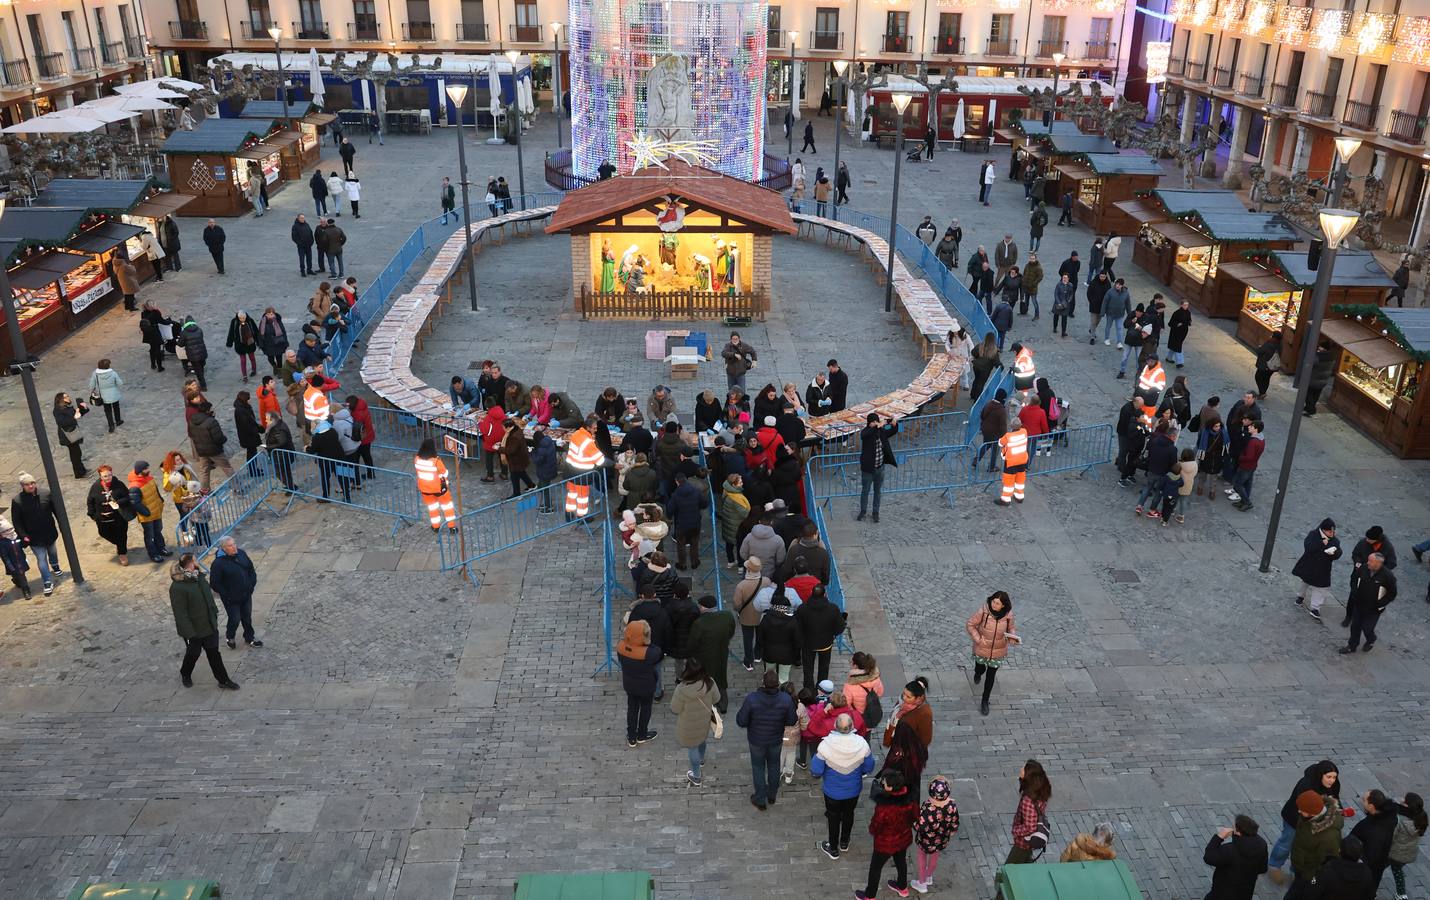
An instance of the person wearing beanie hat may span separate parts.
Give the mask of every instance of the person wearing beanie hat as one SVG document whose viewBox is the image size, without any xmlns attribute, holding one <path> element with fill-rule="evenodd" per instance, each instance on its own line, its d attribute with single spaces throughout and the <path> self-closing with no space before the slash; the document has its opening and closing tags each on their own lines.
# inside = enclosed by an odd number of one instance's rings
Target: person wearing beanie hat
<svg viewBox="0 0 1430 900">
<path fill-rule="evenodd" d="M 1342 556 L 1342 547 L 1336 535 L 1335 522 L 1328 517 L 1324 519 L 1317 528 L 1310 531 L 1303 542 L 1303 553 L 1293 568 L 1292 574 L 1301 580 L 1301 588 L 1295 599 L 1296 605 L 1305 607 L 1314 620 L 1321 621 L 1320 608 L 1329 595 L 1332 563 Z"/>
<path fill-rule="evenodd" d="M 1305 790 L 1298 794 L 1296 800 L 1297 821 L 1290 851 L 1290 860 L 1294 877 L 1288 896 L 1300 897 L 1314 879 L 1326 860 L 1339 852 L 1345 819 L 1337 803 L 1327 803 L 1324 795 L 1316 790 Z"/>
<path fill-rule="evenodd" d="M 768 671 L 772 668 L 777 672 L 781 684 L 790 681 L 792 668 L 800 662 L 802 648 L 800 631 L 793 615 L 793 609 L 790 599 L 777 587 L 771 593 L 768 610 L 763 614 L 758 629 L 758 636 L 764 662 Z"/>
<path fill-rule="evenodd" d="M 149 461 L 137 460 L 127 478 L 130 496 L 140 524 L 147 554 L 153 563 L 162 563 L 173 554 L 165 545 L 163 522 L 164 501 L 158 484 L 151 474 Z"/>
<path fill-rule="evenodd" d="M 1376 525 L 1370 527 L 1364 534 L 1363 538 L 1357 542 L 1352 551 L 1352 557 L 1354 568 L 1358 569 L 1364 566 L 1368 557 L 1373 553 L 1378 553 L 1383 557 L 1384 567 L 1393 571 L 1397 565 L 1397 556 L 1393 545 L 1386 536 L 1382 526 Z"/>
<path fill-rule="evenodd" d="M 958 808 L 952 798 L 949 782 L 945 776 L 935 776 L 930 782 L 928 788 L 928 799 L 922 805 L 913 829 L 917 846 L 916 865 L 916 878 L 910 881 L 910 885 L 917 893 L 926 893 L 933 885 L 933 878 L 940 853 L 947 847 L 960 825 Z"/>
</svg>

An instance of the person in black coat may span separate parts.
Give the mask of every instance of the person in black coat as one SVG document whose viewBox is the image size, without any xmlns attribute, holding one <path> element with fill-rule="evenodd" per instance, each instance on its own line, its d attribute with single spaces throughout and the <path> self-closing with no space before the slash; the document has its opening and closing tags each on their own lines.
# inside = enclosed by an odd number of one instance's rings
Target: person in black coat
<svg viewBox="0 0 1430 900">
<path fill-rule="evenodd" d="M 807 428 L 803 419 L 794 411 L 793 407 L 786 403 L 783 407 L 781 412 L 776 418 L 776 430 L 782 439 L 785 447 L 795 450 L 800 447 L 807 436 Z"/>
<path fill-rule="evenodd" d="M 87 514 L 95 523 L 100 537 L 114 545 L 120 565 L 128 566 L 127 525 L 136 515 L 128 487 L 121 478 L 115 477 L 111 466 L 101 465 L 98 469 L 99 478 L 92 485 L 87 498 Z"/>
<path fill-rule="evenodd" d="M 832 413 L 844 410 L 847 406 L 848 376 L 835 358 L 827 361 L 828 385 L 828 397 L 831 402 L 827 408 L 817 411 L 811 408 L 810 415 Z"/>
<path fill-rule="evenodd" d="M 676 540 L 677 556 L 676 568 L 684 571 L 687 567 L 687 545 L 689 549 L 689 568 L 696 569 L 700 566 L 700 536 L 702 520 L 706 516 L 702 511 L 709 507 L 709 498 L 684 473 L 677 471 L 674 475 L 674 489 L 666 503 L 666 513 Z M 667 646 L 668 642 L 656 641 L 661 646 Z"/>
<path fill-rule="evenodd" d="M 292 457 L 282 453 L 275 454 L 275 451 L 294 451 L 295 447 L 290 431 L 280 416 L 270 413 L 267 430 L 264 435 L 264 447 L 274 460 L 276 474 L 289 491 L 295 490 L 295 486 L 292 477 Z"/>
<path fill-rule="evenodd" d="M 776 449 L 776 465 L 768 477 L 776 499 L 782 502 L 785 508 L 798 517 L 799 528 L 788 534 L 781 533 L 787 544 L 801 533 L 804 517 L 797 514 L 803 507 L 803 496 L 802 479 L 804 471 L 799 461 L 797 452 L 785 443 Z M 783 523 L 776 522 L 776 530 L 780 531 Z M 787 528 L 795 528 L 795 523 L 791 523 Z"/>
<path fill-rule="evenodd" d="M 866 418 L 866 427 L 860 431 L 860 454 L 861 488 L 860 509 L 856 520 L 864 520 L 871 486 L 873 491 L 873 506 L 872 521 L 878 524 L 881 493 L 885 466 L 898 467 L 889 438 L 898 431 L 898 424 L 890 417 L 886 416 L 882 418 L 876 413 L 869 413 Z"/>
<path fill-rule="evenodd" d="M 1192 319 L 1189 301 L 1183 300 L 1176 311 L 1172 313 L 1168 321 L 1168 333 L 1167 348 L 1170 358 L 1179 370 L 1184 367 L 1185 359 L 1183 347 L 1191 325 Z"/>
<path fill-rule="evenodd" d="M 146 303 L 141 315 L 139 324 L 142 342 L 148 346 L 151 369 L 160 372 L 164 371 L 163 363 L 166 342 L 158 326 L 167 325 L 171 329 L 170 334 L 174 334 L 175 323 L 156 308 Z"/>
<path fill-rule="evenodd" d="M 1291 849 L 1296 827 L 1301 818 L 1297 808 L 1297 799 L 1304 791 L 1313 791 L 1320 795 L 1334 797 L 1339 804 L 1340 788 L 1338 768 L 1334 762 L 1324 759 L 1306 767 L 1290 793 L 1281 810 L 1282 830 L 1270 853 L 1268 864 L 1273 873 L 1272 880 L 1281 883 L 1286 879 L 1280 868 L 1286 863 Z"/>
<path fill-rule="evenodd" d="M 648 727 L 653 703 L 658 691 L 660 666 L 663 656 L 663 649 L 652 641 L 649 621 L 633 620 L 627 624 L 622 638 L 617 645 L 617 659 L 621 668 L 623 689 L 627 695 L 627 746 L 632 747 L 653 739 L 658 733 Z"/>
<path fill-rule="evenodd" d="M 11 523 L 21 544 L 29 547 L 34 554 L 39 567 L 45 595 L 53 593 L 54 580 L 62 574 L 57 547 L 59 532 L 52 495 L 47 491 L 41 491 L 36 480 L 26 473 L 20 473 L 19 480 L 22 489 L 13 499 L 11 505 Z"/>
<path fill-rule="evenodd" d="M 1363 633 L 1366 641 L 1363 649 L 1369 653 L 1376 640 L 1375 628 L 1382 613 L 1397 596 L 1397 583 L 1394 575 L 1384 564 L 1383 556 L 1372 552 L 1364 565 L 1354 569 L 1351 578 L 1347 607 L 1350 632 L 1348 644 L 1339 651 L 1343 654 L 1355 652 Z"/>
<path fill-rule="evenodd" d="M 637 601 L 630 611 L 628 618 L 629 622 L 644 621 L 649 624 L 651 641 L 664 649 L 672 646 L 672 623 L 668 613 L 657 596 L 655 589 L 647 582 L 639 588 Z M 659 688 L 657 688 L 657 699 L 659 699 Z M 674 600 L 673 593 L 670 600 Z"/>
<path fill-rule="evenodd" d="M 758 629 L 758 646 L 762 648 L 762 657 L 767 667 L 777 667 L 781 683 L 789 680 L 792 668 L 800 663 L 802 651 L 800 630 L 788 597 L 785 593 L 783 582 L 776 581 L 770 607 L 762 616 Z"/>
<path fill-rule="evenodd" d="M 1267 340 L 1258 347 L 1255 356 L 1254 376 L 1257 389 L 1257 395 L 1259 399 L 1265 399 L 1272 376 L 1281 366 L 1280 356 L 1283 346 L 1283 336 L 1281 331 L 1274 331 Z"/>
<path fill-rule="evenodd" d="M 800 632 L 801 660 L 803 675 L 803 688 L 814 688 L 818 682 L 828 678 L 833 645 L 846 626 L 846 614 L 828 599 L 825 587 L 821 584 L 812 588 L 809 599 L 795 611 L 795 620 Z"/>
<path fill-rule="evenodd" d="M 1350 836 L 1360 840 L 1362 847 L 1362 859 L 1370 871 L 1377 889 L 1389 864 L 1392 839 L 1396 829 L 1399 811 L 1398 805 L 1377 788 L 1368 792 L 1362 799 L 1366 815 L 1351 829 Z M 1369 896 L 1373 898 L 1374 891 Z"/>
<path fill-rule="evenodd" d="M 355 155 L 355 146 L 351 144 L 346 137 L 343 137 L 339 146 L 339 154 L 343 164 L 345 178 L 351 176 L 352 172 Z"/>
<path fill-rule="evenodd" d="M 310 191 L 315 203 L 315 214 L 321 216 L 329 213 L 327 203 L 329 195 L 327 188 L 326 181 L 319 170 L 315 170 L 309 182 Z"/>
<path fill-rule="evenodd" d="M 1292 570 L 1292 574 L 1301 580 L 1302 585 L 1295 602 L 1299 606 L 1305 605 L 1309 595 L 1308 611 L 1313 618 L 1320 620 L 1319 609 L 1329 596 L 1332 564 L 1343 555 L 1341 544 L 1336 535 L 1335 522 L 1328 517 L 1308 533 L 1303 542 L 1303 552 Z"/>
<path fill-rule="evenodd" d="M 670 623 L 670 644 L 667 654 L 675 660 L 674 670 L 677 674 L 684 669 L 685 662 L 690 656 L 689 638 L 691 629 L 700 615 L 700 608 L 690 597 L 690 586 L 683 581 L 677 585 L 672 598 L 662 604 Z"/>
<path fill-rule="evenodd" d="M 202 233 L 202 238 L 213 259 L 218 274 L 225 274 L 224 259 L 224 251 L 226 240 L 226 234 L 223 228 L 217 224 L 215 220 L 210 217 Z"/>
<path fill-rule="evenodd" d="M 234 422 L 239 444 L 246 452 L 246 461 L 252 461 L 263 443 L 263 433 L 250 402 L 251 398 L 247 390 L 238 392 L 234 402 Z M 250 466 L 250 474 L 256 474 L 256 469 Z"/>
<path fill-rule="evenodd" d="M 158 235 L 160 246 L 166 252 L 164 263 L 170 271 L 180 271 L 182 267 L 180 259 L 181 241 L 179 229 L 172 216 L 165 216 L 160 222 Z"/>
<path fill-rule="evenodd" d="M 1297 900 L 1375 900 L 1378 883 L 1375 871 L 1361 859 L 1363 850 L 1361 840 L 1353 835 L 1342 838 L 1339 856 L 1329 858 L 1302 892 L 1297 896 Z"/>
<path fill-rule="evenodd" d="M 1331 381 L 1334 375 L 1338 356 L 1329 343 L 1323 341 L 1319 345 L 1312 363 L 1307 395 L 1303 412 L 1307 417 L 1316 415 L 1318 402 L 1321 394 Z"/>
<path fill-rule="evenodd" d="M 296 248 L 300 265 L 300 277 L 306 277 L 311 274 L 320 274 L 313 266 L 312 252 L 315 241 L 315 236 L 312 227 L 307 223 L 304 215 L 298 214 L 290 230 L 290 237 Z"/>
<path fill-rule="evenodd" d="M 716 428 L 720 425 L 723 415 L 724 408 L 723 404 L 713 391 L 707 389 L 696 397 L 694 414 L 695 430 L 699 432 L 708 431 Z"/>
<path fill-rule="evenodd" d="M 210 570 L 210 586 L 223 603 L 227 615 L 226 640 L 230 649 L 236 649 L 235 637 L 241 623 L 245 643 L 253 647 L 262 647 L 264 643 L 256 638 L 252 620 L 252 596 L 258 580 L 255 568 L 247 553 L 239 548 L 232 536 L 223 538 Z"/>
<path fill-rule="evenodd" d="M 1210 839 L 1204 851 L 1203 862 L 1214 869 L 1211 890 L 1203 900 L 1252 900 L 1259 876 L 1268 870 L 1268 850 L 1265 840 L 1259 836 L 1259 825 L 1247 815 L 1237 815 L 1234 828 L 1222 828 Z"/>
</svg>

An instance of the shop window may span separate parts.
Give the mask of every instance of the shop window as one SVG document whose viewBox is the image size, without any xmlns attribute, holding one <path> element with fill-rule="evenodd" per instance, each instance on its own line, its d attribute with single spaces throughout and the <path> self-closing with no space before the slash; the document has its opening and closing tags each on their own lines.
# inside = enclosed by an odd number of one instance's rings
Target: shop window
<svg viewBox="0 0 1430 900">
<path fill-rule="evenodd" d="M 1248 289 L 1243 311 L 1250 317 L 1271 331 L 1292 330 L 1296 328 L 1303 291 L 1287 291 L 1266 293 Z"/>
<path fill-rule="evenodd" d="M 1182 247 L 1177 251 L 1176 266 L 1198 283 L 1203 283 L 1209 278 L 1215 278 L 1219 257 L 1219 244 L 1201 247 L 1190 248 Z"/>
</svg>

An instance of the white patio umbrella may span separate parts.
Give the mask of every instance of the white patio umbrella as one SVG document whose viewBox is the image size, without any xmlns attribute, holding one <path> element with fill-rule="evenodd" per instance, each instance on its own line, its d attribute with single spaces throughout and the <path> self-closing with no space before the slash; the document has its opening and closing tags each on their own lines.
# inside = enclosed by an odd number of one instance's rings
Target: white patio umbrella
<svg viewBox="0 0 1430 900">
<path fill-rule="evenodd" d="M 960 98 L 956 109 L 953 124 L 953 133 L 956 140 L 962 140 L 966 128 L 964 100 Z"/>
<path fill-rule="evenodd" d="M 494 55 L 488 65 L 488 83 L 490 99 L 489 106 L 489 111 L 493 119 L 493 137 L 486 142 L 489 144 L 500 144 L 505 142 L 497 135 L 497 118 L 501 112 L 501 85 L 495 57 Z"/>
<path fill-rule="evenodd" d="M 34 134 L 57 133 L 85 133 L 101 129 L 106 124 L 98 119 L 75 115 L 66 115 L 59 113 L 53 113 L 42 116 L 38 116 L 3 129 L 3 133 L 29 133 Z"/>
<path fill-rule="evenodd" d="M 61 111 L 62 114 L 79 116 L 95 119 L 106 124 L 115 122 L 124 121 L 138 116 L 140 112 L 127 110 L 114 106 L 93 104 L 93 100 Z"/>
<path fill-rule="evenodd" d="M 520 85 L 520 105 L 522 112 L 529 115 L 535 111 L 532 80 L 529 76 L 521 78 Z"/>
<path fill-rule="evenodd" d="M 797 63 L 790 67 L 791 74 L 790 83 L 791 111 L 793 119 L 797 120 L 801 118 L 801 105 L 798 98 L 801 87 L 801 72 L 800 67 Z"/>
<path fill-rule="evenodd" d="M 179 91 L 202 90 L 205 85 L 174 77 L 162 76 L 126 85 L 119 85 L 115 88 L 117 92 L 126 94 L 137 93 L 155 96 L 157 91 L 165 89 Z"/>
<path fill-rule="evenodd" d="M 95 106 L 106 106 L 136 112 L 160 111 L 174 109 L 179 107 L 155 96 L 137 95 L 111 95 L 96 100 L 88 101 L 86 105 Z"/>
<path fill-rule="evenodd" d="M 316 48 L 310 48 L 309 61 L 309 88 L 312 102 L 321 108 L 323 104 L 325 90 L 321 70 L 321 62 Z"/>
<path fill-rule="evenodd" d="M 183 98 L 187 95 L 180 92 L 159 86 L 151 82 L 142 82 L 137 84 L 125 85 L 119 85 L 115 87 L 117 93 L 124 96 L 175 99 Z"/>
</svg>

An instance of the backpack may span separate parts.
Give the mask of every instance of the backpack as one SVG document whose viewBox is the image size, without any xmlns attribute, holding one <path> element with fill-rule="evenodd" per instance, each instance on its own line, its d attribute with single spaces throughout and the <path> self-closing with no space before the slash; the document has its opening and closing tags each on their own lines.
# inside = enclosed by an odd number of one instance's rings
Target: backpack
<svg viewBox="0 0 1430 900">
<path fill-rule="evenodd" d="M 351 428 L 351 440 L 356 443 L 361 443 L 364 437 L 362 424 L 354 418 Z"/>
<path fill-rule="evenodd" d="M 866 705 L 863 717 L 866 728 L 871 730 L 881 722 L 883 717 L 882 705 L 879 695 L 872 690 L 867 690 L 866 695 Z"/>
<path fill-rule="evenodd" d="M 1041 814 L 1036 827 L 1033 833 L 1028 836 L 1027 841 L 1031 849 L 1035 854 L 1033 858 L 1035 861 L 1043 855 L 1047 848 L 1049 842 L 1051 829 L 1050 825 L 1045 814 Z"/>
</svg>

